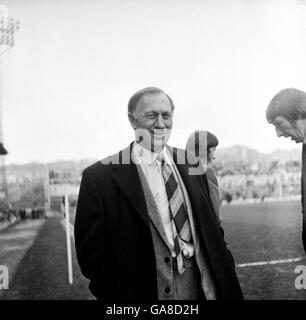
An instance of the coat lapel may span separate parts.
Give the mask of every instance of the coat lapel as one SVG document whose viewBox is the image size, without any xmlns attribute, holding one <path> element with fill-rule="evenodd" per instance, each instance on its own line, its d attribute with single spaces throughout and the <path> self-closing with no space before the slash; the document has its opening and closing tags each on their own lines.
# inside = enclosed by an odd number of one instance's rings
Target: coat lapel
<svg viewBox="0 0 306 320">
<path fill-rule="evenodd" d="M 211 239 L 215 239 L 215 234 L 217 231 L 217 224 L 214 218 L 214 214 L 212 210 L 212 205 L 208 191 L 206 186 L 201 187 L 199 179 L 203 179 L 203 183 L 204 185 L 204 180 L 202 176 L 190 175 L 188 170 L 189 170 L 190 165 L 177 163 L 178 156 L 177 151 L 184 151 L 178 149 L 178 150 L 174 148 L 172 152 L 173 152 L 173 158 L 186 188 L 191 204 L 192 208 L 193 216 L 195 220 L 197 230 L 201 235 L 205 245 L 206 249 L 213 257 L 215 256 L 214 249 L 210 247 Z"/>
<path fill-rule="evenodd" d="M 138 172 L 139 172 L 140 180 L 142 184 L 145 196 L 147 206 L 148 210 L 148 214 L 154 226 L 161 237 L 169 248 L 171 248 L 171 246 L 167 238 L 166 234 L 156 203 L 154 198 L 147 181 L 142 170 L 140 166 L 137 166 Z"/>
<path fill-rule="evenodd" d="M 119 164 L 112 164 L 113 172 L 113 177 L 115 181 L 127 198 L 136 211 L 146 224 L 149 225 L 149 221 L 147 209 L 144 194 L 139 177 L 136 166 L 133 162 L 131 158 L 132 143 L 130 146 L 119 153 Z M 128 160 L 130 162 L 128 164 L 122 163 L 123 161 L 122 159 Z"/>
</svg>

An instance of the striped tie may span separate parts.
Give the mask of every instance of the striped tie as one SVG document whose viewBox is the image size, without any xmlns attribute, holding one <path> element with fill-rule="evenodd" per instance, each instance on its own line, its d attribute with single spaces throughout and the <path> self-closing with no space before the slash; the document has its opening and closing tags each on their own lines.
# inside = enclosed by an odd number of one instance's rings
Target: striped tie
<svg viewBox="0 0 306 320">
<path fill-rule="evenodd" d="M 191 242 L 191 234 L 189 221 L 185 206 L 184 204 L 182 191 L 176 180 L 173 172 L 171 168 L 167 163 L 164 158 L 164 156 L 160 153 L 157 158 L 161 163 L 161 169 L 167 195 L 171 217 L 171 224 L 173 233 L 174 241 L 174 249 L 176 256 L 178 269 L 179 273 L 183 273 L 185 269 L 183 263 L 182 240 L 186 242 Z"/>
</svg>

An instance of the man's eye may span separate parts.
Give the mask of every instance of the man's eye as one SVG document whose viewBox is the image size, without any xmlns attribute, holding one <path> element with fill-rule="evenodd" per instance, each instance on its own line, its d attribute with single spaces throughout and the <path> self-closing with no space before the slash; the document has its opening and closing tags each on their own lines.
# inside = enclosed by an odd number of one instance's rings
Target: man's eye
<svg viewBox="0 0 306 320">
<path fill-rule="evenodd" d="M 148 114 L 147 113 L 146 118 L 153 119 L 156 117 L 154 114 Z"/>
</svg>

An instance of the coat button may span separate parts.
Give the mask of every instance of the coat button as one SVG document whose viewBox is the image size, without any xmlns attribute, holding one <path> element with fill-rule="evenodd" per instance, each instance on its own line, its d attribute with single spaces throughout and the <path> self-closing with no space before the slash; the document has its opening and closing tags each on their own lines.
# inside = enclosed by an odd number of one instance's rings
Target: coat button
<svg viewBox="0 0 306 320">
<path fill-rule="evenodd" d="M 168 295 L 171 291 L 172 290 L 168 287 L 167 288 L 166 286 L 165 291 Z"/>
<path fill-rule="evenodd" d="M 165 263 L 169 263 L 170 262 L 170 258 L 169 257 L 165 257 L 164 260 Z"/>
</svg>

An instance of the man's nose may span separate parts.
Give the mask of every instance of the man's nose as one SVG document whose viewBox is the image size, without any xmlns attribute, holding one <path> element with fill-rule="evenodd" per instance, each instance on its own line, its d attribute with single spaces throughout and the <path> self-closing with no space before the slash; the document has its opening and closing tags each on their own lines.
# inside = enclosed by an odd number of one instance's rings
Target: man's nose
<svg viewBox="0 0 306 320">
<path fill-rule="evenodd" d="M 280 129 L 276 127 L 275 129 L 276 131 L 277 136 L 280 137 L 284 135 L 282 131 L 281 129 L 280 131 Z"/>
<path fill-rule="evenodd" d="M 159 128 L 163 128 L 165 127 L 165 123 L 162 115 L 158 115 L 157 119 L 156 117 L 155 127 Z"/>
</svg>

